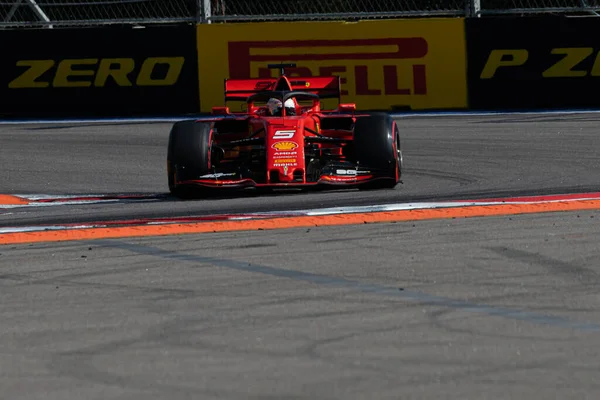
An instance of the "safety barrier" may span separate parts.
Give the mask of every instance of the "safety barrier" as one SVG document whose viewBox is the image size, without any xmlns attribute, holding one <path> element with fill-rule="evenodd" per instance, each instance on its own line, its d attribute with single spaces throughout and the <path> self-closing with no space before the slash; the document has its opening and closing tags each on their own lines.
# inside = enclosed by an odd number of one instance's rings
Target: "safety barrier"
<svg viewBox="0 0 600 400">
<path fill-rule="evenodd" d="M 277 62 L 295 62 L 298 67 L 293 73 L 298 76 L 325 75 L 341 75 L 344 92 L 342 96 L 345 102 L 355 102 L 360 109 L 440 109 L 463 108 L 467 107 L 466 90 L 464 27 L 463 19 L 418 19 L 410 20 L 364 21 L 354 23 L 328 22 L 209 24 L 197 25 L 201 106 L 203 111 L 209 111 L 212 104 L 223 101 L 223 80 L 227 77 L 237 78 L 271 76 L 266 64 Z"/>
<path fill-rule="evenodd" d="M 184 26 L 158 26 L 139 29 L 128 27 L 114 27 L 78 29 L 26 30 L 10 30 L 0 31 L 0 40 L 3 44 L 0 66 L 0 117 L 91 117 L 182 114 L 197 112 L 199 108 L 197 62 L 194 25 Z"/>
<path fill-rule="evenodd" d="M 116 26 L 112 27 L 11 30 L 0 31 L 4 54 L 0 61 L 0 116 L 10 118 L 167 116 L 208 112 L 214 105 L 224 105 L 223 80 L 228 77 L 238 78 L 272 76 L 267 64 L 275 62 L 294 62 L 299 66 L 290 73 L 295 76 L 338 75 L 342 78 L 344 102 L 355 102 L 359 109 L 414 110 L 461 110 L 593 108 L 600 106 L 597 87 L 600 83 L 600 58 L 594 32 L 600 28 L 600 19 L 593 17 L 536 17 L 428 18 L 348 22 L 318 21 L 156 26 L 139 28 Z"/>
<path fill-rule="evenodd" d="M 538 17 L 504 18 L 497 17 L 472 19 L 466 21 L 468 68 L 469 109 L 480 109 L 587 108 L 600 107 L 600 59 L 598 55 L 600 40 L 596 34 L 600 27 L 600 19 L 596 17 L 567 18 L 563 17 Z"/>
</svg>

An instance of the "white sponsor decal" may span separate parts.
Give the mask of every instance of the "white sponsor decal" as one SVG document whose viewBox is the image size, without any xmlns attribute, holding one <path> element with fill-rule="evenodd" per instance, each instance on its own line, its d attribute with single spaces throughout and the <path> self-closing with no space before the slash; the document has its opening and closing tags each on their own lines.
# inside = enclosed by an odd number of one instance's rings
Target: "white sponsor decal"
<svg viewBox="0 0 600 400">
<path fill-rule="evenodd" d="M 294 130 L 278 130 L 280 131 L 276 131 L 273 137 L 273 139 L 291 139 L 294 135 L 296 131 Z"/>
<path fill-rule="evenodd" d="M 228 176 L 234 176 L 237 174 L 233 173 L 218 173 L 214 174 L 209 174 L 201 176 L 199 177 L 202 178 L 216 178 Z"/>
<path fill-rule="evenodd" d="M 274 153 L 274 158 L 281 157 L 279 158 L 284 157 L 296 156 L 298 153 L 295 151 L 288 151 L 284 152 L 278 152 Z"/>
<path fill-rule="evenodd" d="M 339 169 L 335 171 L 339 175 L 356 175 L 358 174 L 356 170 L 345 170 Z"/>
</svg>

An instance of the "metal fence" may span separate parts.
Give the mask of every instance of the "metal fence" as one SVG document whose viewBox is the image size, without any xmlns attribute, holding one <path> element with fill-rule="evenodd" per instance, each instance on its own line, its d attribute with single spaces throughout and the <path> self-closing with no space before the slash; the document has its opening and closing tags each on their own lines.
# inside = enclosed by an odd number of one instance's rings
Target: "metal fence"
<svg viewBox="0 0 600 400">
<path fill-rule="evenodd" d="M 591 14 L 595 15 L 600 9 L 600 0 L 479 0 L 480 6 L 479 15 L 517 14 L 532 14 L 537 13 L 541 14 L 550 13 L 562 13 L 587 14 Z"/>
<path fill-rule="evenodd" d="M 123 0 L 0 0 L 0 28 L 11 28 L 75 26 L 92 26 L 108 24 L 127 24 L 190 23 L 220 23 L 248 21 L 299 20 L 342 20 L 405 17 L 450 16 L 483 17 L 488 15 L 545 13 L 578 14 L 593 14 L 600 11 L 600 0 L 326 0 Z"/>
</svg>

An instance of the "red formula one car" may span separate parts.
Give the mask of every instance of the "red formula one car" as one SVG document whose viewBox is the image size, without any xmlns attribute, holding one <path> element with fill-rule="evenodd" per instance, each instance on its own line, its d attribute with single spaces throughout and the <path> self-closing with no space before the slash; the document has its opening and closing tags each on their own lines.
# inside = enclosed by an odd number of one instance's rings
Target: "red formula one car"
<svg viewBox="0 0 600 400">
<path fill-rule="evenodd" d="M 229 107 L 213 107 L 211 116 L 205 119 L 181 121 L 174 124 L 169 137 L 167 162 L 169 190 L 177 196 L 189 193 L 189 188 L 260 188 L 328 186 L 370 188 L 394 188 L 400 181 L 402 170 L 402 156 L 399 130 L 395 121 L 386 112 L 357 112 L 355 104 L 341 104 L 341 83 L 339 77 L 292 78 L 285 75 L 284 67 L 295 67 L 295 64 L 277 64 L 268 67 L 281 69 L 280 78 L 252 79 L 225 79 L 225 101 L 242 101 L 246 103 L 246 111 L 238 113 L 230 112 Z M 331 110 L 321 110 L 322 100 L 336 98 L 338 106 Z"/>
</svg>

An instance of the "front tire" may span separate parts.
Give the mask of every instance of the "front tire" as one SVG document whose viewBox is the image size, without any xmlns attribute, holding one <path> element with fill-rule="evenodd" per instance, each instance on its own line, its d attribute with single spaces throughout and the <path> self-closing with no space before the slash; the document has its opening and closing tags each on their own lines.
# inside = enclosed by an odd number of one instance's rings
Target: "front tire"
<svg viewBox="0 0 600 400">
<path fill-rule="evenodd" d="M 191 121 L 181 121 L 174 124 L 170 132 L 168 145 L 167 160 L 167 170 L 169 190 L 173 195 L 180 197 L 188 197 L 194 191 L 192 187 L 187 187 L 183 185 L 178 185 L 177 182 L 196 179 L 201 176 L 209 173 L 210 169 L 210 157 L 211 123 Z"/>
<path fill-rule="evenodd" d="M 403 160 L 400 139 L 400 133 L 397 125 L 393 118 L 387 113 L 369 113 L 369 117 L 358 117 L 354 129 L 354 141 L 355 157 L 359 165 L 371 168 L 376 172 L 378 179 L 359 186 L 359 189 L 367 190 L 372 189 L 393 189 L 400 182 L 403 166 Z"/>
</svg>

